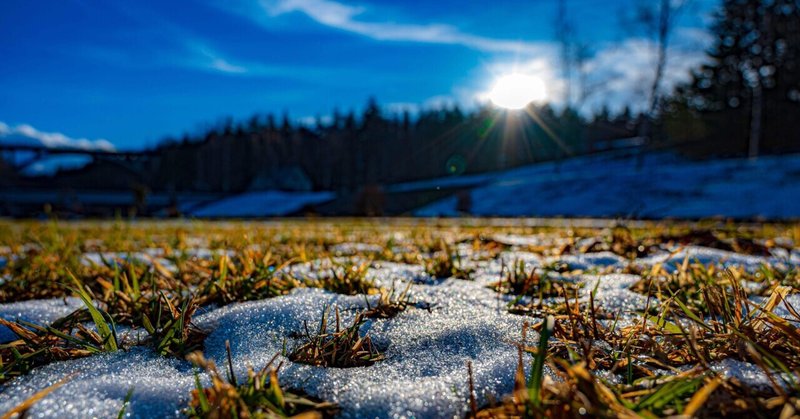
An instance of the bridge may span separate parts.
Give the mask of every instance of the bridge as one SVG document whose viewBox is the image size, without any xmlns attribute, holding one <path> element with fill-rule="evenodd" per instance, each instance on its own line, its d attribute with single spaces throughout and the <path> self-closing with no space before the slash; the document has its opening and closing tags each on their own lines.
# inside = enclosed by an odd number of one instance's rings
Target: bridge
<svg viewBox="0 0 800 419">
<path fill-rule="evenodd" d="M 99 160 L 111 160 L 127 166 L 155 154 L 153 151 L 119 151 L 95 149 L 83 149 L 71 147 L 59 147 L 53 148 L 35 145 L 11 144 L 4 144 L 0 143 L 0 157 L 11 164 L 15 171 L 20 172 L 33 164 L 42 160 L 47 157 L 59 155 L 79 155 L 91 157 L 94 161 Z"/>
</svg>

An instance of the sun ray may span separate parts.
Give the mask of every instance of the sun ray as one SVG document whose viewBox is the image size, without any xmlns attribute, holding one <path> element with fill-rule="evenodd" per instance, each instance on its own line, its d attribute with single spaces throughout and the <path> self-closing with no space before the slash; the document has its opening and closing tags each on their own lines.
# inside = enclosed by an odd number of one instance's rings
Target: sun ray
<svg viewBox="0 0 800 419">
<path fill-rule="evenodd" d="M 565 143 L 563 141 L 536 113 L 531 107 L 525 108 L 525 112 L 534 119 L 535 122 L 539 124 L 544 131 L 559 147 L 563 151 L 568 155 L 573 155 L 574 153 L 570 147 Z"/>
</svg>

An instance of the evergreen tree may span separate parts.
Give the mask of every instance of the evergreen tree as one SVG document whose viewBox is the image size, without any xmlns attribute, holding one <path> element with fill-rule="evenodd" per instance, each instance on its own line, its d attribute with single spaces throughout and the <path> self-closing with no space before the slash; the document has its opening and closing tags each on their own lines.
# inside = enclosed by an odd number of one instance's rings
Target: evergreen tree
<svg viewBox="0 0 800 419">
<path fill-rule="evenodd" d="M 708 54 L 710 62 L 695 72 L 691 85 L 679 89 L 677 98 L 672 105 L 672 131 L 678 137 L 704 136 L 708 145 L 718 148 L 750 153 L 753 157 L 760 151 L 775 152 L 800 150 L 800 130 L 794 128 L 800 117 L 800 0 L 724 0 L 712 30 L 715 36 L 715 44 Z"/>
</svg>

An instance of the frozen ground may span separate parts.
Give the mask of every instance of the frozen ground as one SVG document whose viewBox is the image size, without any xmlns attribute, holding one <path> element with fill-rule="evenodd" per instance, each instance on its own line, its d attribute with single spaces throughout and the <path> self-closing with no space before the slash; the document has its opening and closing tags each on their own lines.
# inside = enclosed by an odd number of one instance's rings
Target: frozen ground
<svg viewBox="0 0 800 419">
<path fill-rule="evenodd" d="M 565 216 L 661 218 L 665 217 L 696 218 L 719 216 L 738 218 L 799 218 L 800 212 L 800 155 L 762 157 L 757 160 L 737 159 L 706 161 L 690 161 L 668 153 L 651 153 L 637 157 L 609 155 L 578 157 L 561 162 L 540 164 L 472 178 L 479 186 L 471 192 L 471 214 L 485 216 Z M 414 212 L 419 216 L 447 216 L 458 215 L 456 196 L 432 203 Z M 456 178 L 426 181 L 433 185 L 449 186 Z"/>
<path fill-rule="evenodd" d="M 619 272 L 630 262 L 608 252 L 548 258 L 521 250 L 525 245 L 542 242 L 543 237 L 506 235 L 498 238 L 517 247 L 488 260 L 470 252 L 468 245 L 458 247 L 465 264 L 474 268 L 473 281 L 429 278 L 419 266 L 373 261 L 369 275 L 381 286 L 401 289 L 411 282 L 411 299 L 417 304 L 392 319 L 371 320 L 362 327 L 385 353 L 386 359 L 368 367 L 346 369 L 315 367 L 293 363 L 281 355 L 281 382 L 285 387 L 302 389 L 310 394 L 340 405 L 342 417 L 461 417 L 466 413 L 468 396 L 467 363 L 472 361 L 479 404 L 485 401 L 485 394 L 502 395 L 511 392 L 523 322 L 539 320 L 507 313 L 507 298 L 486 287 L 500 277 L 502 266 L 520 260 L 532 267 L 561 262 L 586 273 L 575 278 L 587 285 L 580 290 L 584 299 L 597 284 L 596 304 L 609 312 L 621 312 L 622 321 L 633 319 L 647 304 L 645 297 L 628 289 L 640 277 Z M 8 383 L 0 391 L 0 412 L 6 411 L 57 380 L 70 376 L 70 381 L 33 406 L 30 417 L 115 417 L 130 389 L 134 392 L 127 413 L 129 417 L 176 417 L 186 405 L 194 385 L 194 373 L 188 361 L 159 357 L 146 348 L 138 348 L 47 365 Z M 340 309 L 345 324 L 374 297 L 344 296 L 316 289 L 300 288 L 285 296 L 227 306 L 197 316 L 195 324 L 211 332 L 205 342 L 205 355 L 220 365 L 225 365 L 225 341 L 231 341 L 235 373 L 242 379 L 249 366 L 259 369 L 276 354 L 297 345 L 294 333 L 302 331 L 304 322 L 316 329 L 324 306 Z M 764 263 L 793 263 L 785 258 L 745 256 L 717 250 L 691 246 L 676 254 L 666 252 L 636 261 L 645 266 L 680 263 L 687 255 L 707 263 L 742 266 L 752 271 Z M 45 324 L 79 306 L 74 299 L 0 304 L 0 317 L 11 320 L 21 318 Z M 766 376 L 751 364 L 726 360 L 713 366 L 725 375 L 737 377 L 755 386 L 766 385 Z M 314 261 L 291 268 L 314 275 L 327 274 L 330 262 Z M 337 248 L 337 253 L 346 254 L 374 249 L 365 244 L 351 243 Z M 8 341 L 9 331 L 0 329 L 0 340 Z M 529 333 L 530 344 L 536 341 L 536 333 Z M 797 306 L 800 302 L 794 295 L 790 301 Z M 775 314 L 789 314 L 778 309 Z"/>
</svg>

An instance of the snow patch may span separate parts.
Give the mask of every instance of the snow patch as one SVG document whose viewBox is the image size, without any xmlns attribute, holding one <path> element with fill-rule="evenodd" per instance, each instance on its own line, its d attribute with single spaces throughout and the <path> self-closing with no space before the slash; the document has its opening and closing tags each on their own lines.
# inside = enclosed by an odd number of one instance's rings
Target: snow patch
<svg viewBox="0 0 800 419">
<path fill-rule="evenodd" d="M 65 316 L 78 309 L 83 307 L 83 303 L 78 298 L 71 298 L 57 299 L 33 300 L 0 304 L 0 318 L 9 321 L 21 320 L 38 324 L 48 324 L 60 318 Z M 0 326 L 0 343 L 8 342 L 16 339 L 16 336 L 9 329 L 4 326 Z"/>
<path fill-rule="evenodd" d="M 62 379 L 70 377 L 66 384 L 35 404 L 29 412 L 29 417 L 40 418 L 55 418 L 116 417 L 129 390 L 134 389 L 127 412 L 132 417 L 142 418 L 163 417 L 181 417 L 180 410 L 188 403 L 190 392 L 194 387 L 194 377 L 191 365 L 186 361 L 162 357 L 148 349 L 139 347 L 126 351 L 96 355 L 91 357 L 55 363 L 36 369 L 29 374 L 7 383 L 0 394 L 0 412 L 8 411 L 36 393 Z"/>
</svg>

